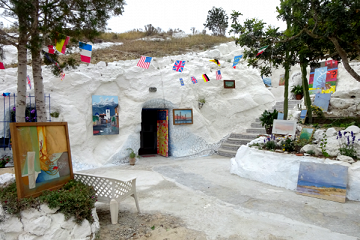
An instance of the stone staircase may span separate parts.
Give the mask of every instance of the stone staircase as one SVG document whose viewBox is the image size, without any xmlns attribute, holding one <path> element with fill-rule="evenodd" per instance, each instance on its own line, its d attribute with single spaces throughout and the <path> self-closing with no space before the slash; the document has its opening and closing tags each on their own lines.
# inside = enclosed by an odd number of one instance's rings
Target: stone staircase
<svg viewBox="0 0 360 240">
<path fill-rule="evenodd" d="M 247 129 L 246 128 L 246 133 L 231 133 L 228 139 L 224 142 L 222 144 L 218 150 L 218 154 L 222 156 L 231 157 L 235 157 L 237 151 L 240 147 L 241 145 L 245 145 L 252 140 L 256 138 L 260 134 L 266 134 L 265 128 L 261 126 L 260 120 L 255 118 L 255 122 L 251 123 L 251 128 Z"/>
<path fill-rule="evenodd" d="M 241 145 L 245 145 L 252 140 L 257 138 L 258 135 L 262 134 L 266 134 L 266 132 L 265 128 L 261 126 L 261 122 L 258 118 L 254 120 L 256 121 L 251 123 L 251 128 L 247 129 L 246 128 L 246 133 L 231 133 L 228 139 L 222 143 L 218 150 L 218 155 L 229 157 L 235 157 L 237 151 L 240 147 Z M 288 110 L 292 110 L 296 105 L 301 103 L 301 100 L 289 100 L 288 103 Z M 276 102 L 271 111 L 275 109 L 278 111 L 283 112 L 283 101 L 281 102 Z"/>
</svg>

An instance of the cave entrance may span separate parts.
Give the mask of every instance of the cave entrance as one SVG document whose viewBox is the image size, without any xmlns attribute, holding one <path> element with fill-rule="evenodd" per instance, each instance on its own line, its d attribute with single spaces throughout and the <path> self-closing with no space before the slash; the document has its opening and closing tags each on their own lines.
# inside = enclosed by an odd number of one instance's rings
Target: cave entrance
<svg viewBox="0 0 360 240">
<path fill-rule="evenodd" d="M 168 109 L 148 109 L 144 108 L 142 111 L 142 117 L 140 137 L 140 148 L 138 154 L 141 155 L 146 155 L 157 154 L 163 156 L 168 157 L 169 143 L 168 138 L 169 140 Z"/>
</svg>

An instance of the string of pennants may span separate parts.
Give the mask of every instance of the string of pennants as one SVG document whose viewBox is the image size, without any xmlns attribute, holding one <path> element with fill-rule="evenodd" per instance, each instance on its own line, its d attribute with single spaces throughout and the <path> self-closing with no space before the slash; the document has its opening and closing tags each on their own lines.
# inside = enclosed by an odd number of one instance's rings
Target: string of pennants
<svg viewBox="0 0 360 240">
<path fill-rule="evenodd" d="M 49 61 L 53 63 L 57 66 L 60 71 L 61 80 L 65 79 L 65 73 L 61 69 L 58 63 L 51 58 L 48 54 L 54 54 L 56 49 L 59 53 L 65 54 L 67 44 L 69 43 L 70 38 L 68 35 L 66 38 L 59 41 L 55 41 L 55 49 L 53 45 L 49 45 L 43 48 L 44 55 Z M 82 62 L 91 63 L 92 45 L 87 43 L 79 42 L 80 54 Z M 142 56 L 141 57 L 137 65 L 137 66 L 143 68 L 148 69 L 152 60 L 152 57 Z M 178 72 L 182 72 L 184 69 L 186 61 L 176 60 L 172 69 Z M 241 59 L 243 55 L 239 55 L 234 57 L 233 66 L 232 66 L 235 70 L 237 65 Z M 217 69 L 216 74 L 216 80 L 221 80 L 222 78 L 221 71 Z M 263 46 L 258 51 L 257 56 L 261 54 L 265 51 L 268 46 Z M 204 73 L 202 76 L 204 82 L 209 82 L 210 78 Z M 219 66 L 221 65 L 218 59 L 212 59 L 208 61 L 213 62 Z M 191 78 L 192 83 L 194 84 L 198 83 L 197 79 L 193 75 Z M 0 69 L 5 69 L 2 61 L 0 58 Z M 29 76 L 27 77 L 28 84 L 31 90 L 31 84 Z M 182 78 L 180 78 L 180 82 L 181 86 L 184 86 L 184 82 Z"/>
<path fill-rule="evenodd" d="M 146 69 L 148 69 L 152 60 L 152 57 L 145 56 L 141 56 L 139 62 L 138 60 L 137 66 Z M 186 61 L 184 61 L 176 60 L 172 69 L 173 70 L 178 72 L 182 72 L 184 69 Z M 235 69 L 236 69 L 236 65 L 239 63 L 243 55 L 239 55 L 234 57 L 233 66 L 231 66 Z M 220 70 L 216 70 L 216 80 L 220 80 L 222 79 L 222 75 Z M 202 78 L 204 82 L 208 82 L 211 80 L 210 79 L 206 74 L 202 74 Z M 219 66 L 221 66 L 220 61 L 217 59 L 211 59 L 210 62 L 213 62 Z M 191 82 L 194 84 L 198 83 L 197 79 L 193 76 L 191 76 Z M 184 80 L 185 79 L 181 78 L 179 79 L 181 86 L 184 86 Z M 261 53 L 257 53 L 260 54 L 265 50 L 262 48 L 263 49 Z"/>
</svg>

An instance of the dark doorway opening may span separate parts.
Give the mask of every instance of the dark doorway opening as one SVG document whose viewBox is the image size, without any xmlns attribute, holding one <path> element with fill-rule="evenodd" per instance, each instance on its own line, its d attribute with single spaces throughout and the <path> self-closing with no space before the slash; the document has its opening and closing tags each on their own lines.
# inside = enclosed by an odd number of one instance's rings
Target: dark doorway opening
<svg viewBox="0 0 360 240">
<path fill-rule="evenodd" d="M 142 119 L 140 137 L 140 144 L 139 155 L 153 154 L 157 154 L 157 110 L 159 109 L 142 109 Z"/>
<path fill-rule="evenodd" d="M 169 136 L 168 113 L 168 109 L 142 109 L 142 117 L 140 137 L 140 148 L 138 152 L 139 155 L 153 155 L 157 154 L 168 158 L 169 150 Z"/>
</svg>

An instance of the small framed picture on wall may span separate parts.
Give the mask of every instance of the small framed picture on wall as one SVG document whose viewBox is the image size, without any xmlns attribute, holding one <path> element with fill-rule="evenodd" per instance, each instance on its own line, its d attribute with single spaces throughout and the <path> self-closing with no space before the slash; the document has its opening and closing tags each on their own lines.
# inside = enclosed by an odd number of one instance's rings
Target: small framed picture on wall
<svg viewBox="0 0 360 240">
<path fill-rule="evenodd" d="M 235 80 L 224 80 L 224 88 L 235 88 Z"/>
<path fill-rule="evenodd" d="M 192 109 L 173 109 L 173 124 L 175 125 L 192 124 L 193 124 L 193 114 Z"/>
</svg>

